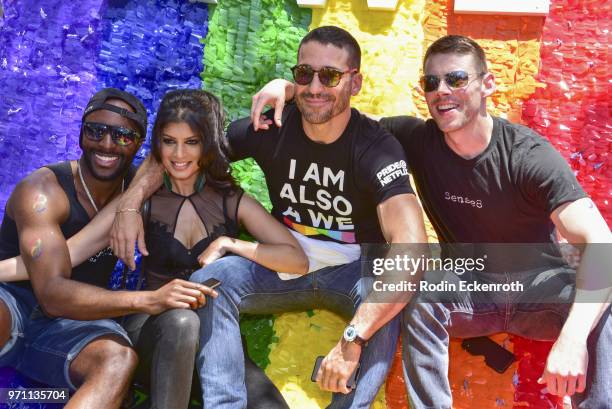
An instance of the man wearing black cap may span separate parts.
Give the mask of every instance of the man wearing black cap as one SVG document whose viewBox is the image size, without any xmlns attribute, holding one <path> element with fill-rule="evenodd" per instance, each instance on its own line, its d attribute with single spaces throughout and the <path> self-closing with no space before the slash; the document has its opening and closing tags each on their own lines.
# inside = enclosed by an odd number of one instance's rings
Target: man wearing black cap
<svg viewBox="0 0 612 409">
<path fill-rule="evenodd" d="M 80 140 L 83 153 L 79 161 L 67 161 L 40 168 L 25 178 L 17 185 L 8 201 L 0 233 L 0 260 L 21 254 L 31 280 L 11 284 L 0 284 L 0 366 L 13 366 L 34 380 L 56 387 L 70 388 L 73 393 L 67 407 L 106 408 L 118 407 L 127 391 L 137 359 L 124 328 L 110 318 L 137 312 L 156 314 L 175 306 L 179 298 L 199 303 L 199 286 L 188 283 L 172 292 L 166 287 L 154 292 L 134 292 L 106 290 L 116 259 L 109 248 L 104 250 L 72 269 L 66 239 L 78 232 L 105 206 L 124 191 L 130 177 L 130 164 L 146 134 L 147 116 L 144 106 L 135 96 L 117 89 L 107 88 L 94 95 L 84 111 Z"/>
</svg>

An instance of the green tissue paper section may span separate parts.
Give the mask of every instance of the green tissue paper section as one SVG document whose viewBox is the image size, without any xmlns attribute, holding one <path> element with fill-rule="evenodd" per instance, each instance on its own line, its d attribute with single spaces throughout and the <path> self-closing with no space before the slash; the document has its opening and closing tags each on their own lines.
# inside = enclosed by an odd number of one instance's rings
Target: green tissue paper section
<svg viewBox="0 0 612 409">
<path fill-rule="evenodd" d="M 221 98 L 230 121 L 250 115 L 251 96 L 272 78 L 291 78 L 290 68 L 295 64 L 299 41 L 308 31 L 312 15 L 310 9 L 300 9 L 294 0 L 223 0 L 218 4 L 209 8 L 208 36 L 202 41 L 205 43 L 204 70 L 201 74 L 205 89 Z M 274 316 L 244 316 L 241 320 L 241 331 L 246 337 L 250 356 L 260 367 L 265 368 L 269 363 L 270 343 L 275 342 L 274 329 Z M 233 164 L 233 174 L 244 190 L 253 196 L 269 210 L 271 206 L 263 173 L 251 158 Z"/>
</svg>

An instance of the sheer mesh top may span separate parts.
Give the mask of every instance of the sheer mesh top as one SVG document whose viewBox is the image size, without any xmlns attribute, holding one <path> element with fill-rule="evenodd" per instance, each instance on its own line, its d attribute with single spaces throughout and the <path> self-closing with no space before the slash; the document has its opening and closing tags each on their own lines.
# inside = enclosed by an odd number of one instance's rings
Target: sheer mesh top
<svg viewBox="0 0 612 409">
<path fill-rule="evenodd" d="M 212 241 L 221 236 L 237 237 L 239 230 L 237 218 L 238 205 L 243 193 L 242 189 L 232 192 L 220 193 L 205 185 L 203 190 L 188 197 L 179 195 L 163 187 L 149 199 L 149 208 L 145 217 L 145 235 L 149 256 L 144 258 L 144 269 L 148 289 L 156 289 L 175 278 L 188 279 L 192 272 L 200 267 L 197 258 Z M 188 203 L 193 207 L 203 226 L 204 235 L 189 248 L 175 236 L 176 226 L 182 209 Z"/>
</svg>

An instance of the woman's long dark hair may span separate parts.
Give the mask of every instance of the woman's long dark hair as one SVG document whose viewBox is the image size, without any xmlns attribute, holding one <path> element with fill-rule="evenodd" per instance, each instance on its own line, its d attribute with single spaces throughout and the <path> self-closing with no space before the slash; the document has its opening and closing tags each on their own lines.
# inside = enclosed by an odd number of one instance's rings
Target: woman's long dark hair
<svg viewBox="0 0 612 409">
<path fill-rule="evenodd" d="M 206 184 L 217 190 L 232 190 L 236 188 L 236 183 L 230 173 L 230 162 L 227 157 L 228 147 L 224 132 L 224 115 L 222 106 L 218 98 L 207 91 L 195 89 L 183 89 L 167 92 L 159 107 L 153 129 L 151 146 L 153 157 L 161 163 L 160 146 L 162 132 L 169 123 L 186 123 L 196 135 L 200 137 L 202 149 L 202 156 L 198 164 L 206 179 Z"/>
</svg>

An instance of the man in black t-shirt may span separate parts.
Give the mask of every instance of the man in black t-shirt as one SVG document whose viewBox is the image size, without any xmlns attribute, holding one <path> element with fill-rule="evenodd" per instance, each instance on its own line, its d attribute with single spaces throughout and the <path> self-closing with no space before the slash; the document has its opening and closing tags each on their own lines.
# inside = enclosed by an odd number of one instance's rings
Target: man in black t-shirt
<svg viewBox="0 0 612 409">
<path fill-rule="evenodd" d="M 331 407 L 340 408 L 369 407 L 385 379 L 393 357 L 399 327 L 396 315 L 403 305 L 365 302 L 371 278 L 362 275 L 359 243 L 424 242 L 426 238 L 416 198 L 410 186 L 404 154 L 396 140 L 376 123 L 350 108 L 350 97 L 359 93 L 361 82 L 359 45 L 349 33 L 336 27 L 321 27 L 310 32 L 301 42 L 298 53 L 298 64 L 293 69 L 297 89 L 296 102 L 285 111 L 285 126 L 261 132 L 254 131 L 248 118 L 231 123 L 227 135 L 235 160 L 253 156 L 264 172 L 273 207 L 272 214 L 289 228 L 308 255 L 310 265 L 307 274 L 277 274 L 247 260 L 235 257 L 225 257 L 195 273 L 191 280 L 201 282 L 211 277 L 222 280 L 218 298 L 199 311 L 203 336 L 198 364 L 204 392 L 205 407 L 221 408 L 233 401 L 231 408 L 244 405 L 244 375 L 241 367 L 238 312 L 279 312 L 300 309 L 329 308 L 352 320 L 343 335 L 338 334 L 339 341 L 323 361 L 317 380 L 323 389 L 335 392 Z M 361 362 L 359 386 L 353 390 L 347 388 L 347 379 Z"/>
<path fill-rule="evenodd" d="M 490 115 L 486 108 L 486 100 L 495 90 L 494 77 L 487 69 L 484 51 L 473 41 L 463 36 L 446 36 L 432 43 L 425 56 L 421 83 L 432 118 L 426 122 L 412 117 L 387 118 L 381 121 L 402 143 L 423 205 L 442 243 L 531 243 L 525 246 L 499 248 L 487 263 L 487 271 L 480 274 L 445 274 L 442 279 L 451 284 L 471 281 L 499 285 L 515 281 L 524 286 L 522 291 L 512 293 L 488 292 L 455 293 L 442 300 L 442 294 L 422 293 L 420 302 L 413 302 L 404 315 L 404 361 L 407 385 L 412 408 L 451 408 L 452 400 L 448 378 L 448 341 L 450 336 L 472 337 L 500 332 L 510 332 L 534 339 L 556 339 L 539 382 L 546 385 L 548 392 L 560 396 L 570 395 L 581 408 L 604 408 L 612 401 L 612 384 L 609 361 L 612 342 L 612 320 L 610 316 L 610 258 L 604 246 L 592 243 L 611 243 L 610 230 L 595 206 L 579 185 L 567 164 L 549 142 L 527 128 Z M 254 96 L 253 118 L 256 128 L 267 128 L 270 124 L 259 117 L 264 104 L 271 102 L 276 104 L 274 120 L 280 127 L 282 102 L 294 92 L 289 83 L 276 81 Z M 561 260 L 553 241 L 557 231 L 573 244 L 591 243 L 583 253 L 577 273 Z M 541 257 L 524 257 L 524 250 L 534 254 L 534 247 Z M 487 251 L 494 251 L 497 247 L 481 245 Z"/>
<path fill-rule="evenodd" d="M 359 243 L 424 243 L 426 238 L 420 207 L 409 183 L 405 158 L 399 143 L 376 123 L 350 107 L 350 98 L 359 92 L 362 81 L 359 44 L 348 32 L 336 27 L 320 27 L 309 33 L 301 42 L 298 53 L 298 64 L 293 69 L 296 86 L 296 103 L 284 112 L 286 125 L 281 128 L 272 127 L 264 133 L 255 133 L 248 119 L 236 121 L 228 128 L 228 139 L 235 159 L 253 157 L 264 171 L 273 207 L 272 214 L 288 227 L 304 249 L 309 259 L 309 271 L 283 274 L 271 271 L 244 258 L 232 256 L 224 257 L 194 273 L 190 280 L 200 282 L 213 278 L 220 279 L 219 296 L 198 311 L 201 321 L 201 349 L 197 364 L 202 382 L 204 407 L 216 409 L 246 407 L 246 395 L 238 312 L 271 313 L 327 307 L 351 320 L 343 334 L 336 334 L 338 342 L 325 358 L 317 375 L 320 388 L 335 392 L 330 408 L 369 408 L 384 381 L 393 357 L 399 332 L 399 313 L 406 304 L 365 302 L 373 278 L 362 272 Z M 144 185 L 130 190 L 121 206 L 136 206 L 148 192 Z M 135 242 L 123 217 L 116 222 L 119 240 L 128 246 Z M 361 375 L 356 389 L 347 388 L 347 380 L 361 363 Z"/>
<path fill-rule="evenodd" d="M 579 408 L 606 407 L 612 397 L 612 384 L 609 360 L 612 343 L 612 320 L 610 316 L 610 259 L 602 245 L 588 245 L 578 272 L 578 289 L 575 271 L 558 258 L 559 254 L 553 244 L 556 231 L 573 243 L 611 243 L 610 230 L 595 206 L 582 189 L 568 165 L 548 141 L 527 128 L 490 115 L 486 109 L 486 100 L 495 90 L 494 76 L 487 70 L 484 50 L 474 41 L 462 36 L 446 36 L 433 43 L 426 52 L 421 83 L 432 119 L 424 122 L 407 117 L 382 119 L 383 124 L 392 131 L 404 146 L 420 197 L 442 243 L 534 243 L 527 246 L 510 246 L 502 248 L 512 257 L 490 259 L 487 274 L 473 274 L 474 281 L 501 283 L 520 282 L 525 289 L 512 293 L 482 292 L 455 295 L 456 299 L 435 303 L 415 303 L 405 314 L 405 337 L 408 390 L 415 407 L 451 407 L 450 388 L 446 377 L 449 336 L 480 336 L 504 331 L 535 339 L 556 339 L 539 382 L 546 385 L 549 393 L 561 396 L 571 395 Z M 524 254 L 535 248 L 542 252 L 540 257 L 528 257 Z M 435 300 L 436 294 L 422 294 L 424 300 Z M 417 352 L 425 347 L 429 350 L 427 355 Z M 495 246 L 482 246 L 492 252 Z"/>
</svg>

